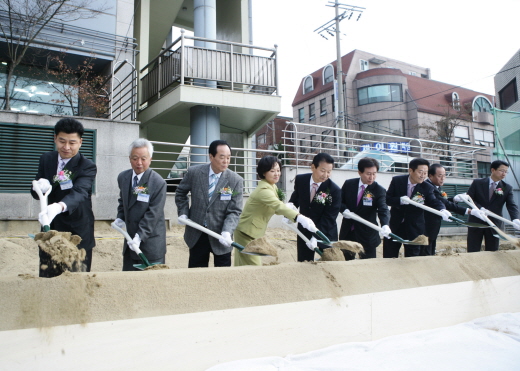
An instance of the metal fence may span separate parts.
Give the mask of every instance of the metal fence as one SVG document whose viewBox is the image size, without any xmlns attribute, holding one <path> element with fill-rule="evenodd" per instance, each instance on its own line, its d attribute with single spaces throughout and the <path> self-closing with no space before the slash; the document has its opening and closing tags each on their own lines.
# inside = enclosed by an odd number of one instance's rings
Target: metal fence
<svg viewBox="0 0 520 371">
<path fill-rule="evenodd" d="M 194 85 L 206 86 L 204 81 L 216 81 L 215 88 L 229 90 L 236 90 L 244 92 L 270 95 L 277 92 L 278 88 L 277 73 L 277 48 L 267 48 L 232 42 L 187 36 L 182 31 L 181 36 L 149 63 L 141 69 L 140 73 L 146 73 L 141 79 L 142 92 L 140 101 L 140 105 L 151 104 L 178 85 Z M 186 44 L 198 42 L 211 43 L 215 45 L 215 49 Z"/>
<path fill-rule="evenodd" d="M 449 177 L 472 178 L 477 177 L 477 162 L 474 154 L 485 149 L 479 147 L 444 143 L 426 140 L 363 132 L 290 122 L 284 131 L 284 146 L 282 151 L 259 149 L 233 148 L 230 168 L 245 179 L 244 190 L 247 193 L 252 191 L 256 185 L 256 167 L 258 159 L 267 155 L 273 155 L 280 158 L 284 166 L 308 168 L 315 154 L 322 152 L 329 153 L 335 160 L 335 170 L 357 170 L 357 163 L 360 158 L 367 156 L 378 159 L 380 163 L 380 172 L 397 173 L 408 172 L 408 164 L 413 158 L 420 157 L 425 158 L 432 163 L 442 163 Z M 207 163 L 208 159 L 204 158 L 197 162 L 192 161 L 190 157 L 194 148 L 203 148 L 207 151 L 208 147 L 176 143 L 152 141 L 155 147 L 152 168 L 162 174 L 169 184 L 168 192 L 173 192 L 189 167 L 198 164 Z M 320 130 L 319 138 L 316 131 Z"/>
</svg>

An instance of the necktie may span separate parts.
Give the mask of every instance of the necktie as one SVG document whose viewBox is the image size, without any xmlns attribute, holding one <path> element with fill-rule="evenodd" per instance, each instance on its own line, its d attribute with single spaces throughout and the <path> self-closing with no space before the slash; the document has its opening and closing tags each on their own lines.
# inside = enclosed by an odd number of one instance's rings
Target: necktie
<svg viewBox="0 0 520 371">
<path fill-rule="evenodd" d="M 214 192 L 216 186 L 217 180 L 216 182 L 217 178 L 216 174 L 212 174 L 210 177 L 210 182 L 208 192 L 209 199 L 211 199 L 212 196 Z"/>
<path fill-rule="evenodd" d="M 60 171 L 62 171 L 65 166 L 65 161 L 61 160 L 59 160 L 58 169 L 57 167 L 57 171 L 58 175 Z"/>
<path fill-rule="evenodd" d="M 496 187 L 496 183 L 494 182 L 493 181 L 490 185 L 489 194 L 489 199 L 491 200 L 492 197 L 494 192 L 495 192 Z"/>
<path fill-rule="evenodd" d="M 318 188 L 318 184 L 317 183 L 313 183 L 312 186 L 310 196 L 310 201 L 311 203 L 314 198 L 316 194 Z"/>
<path fill-rule="evenodd" d="M 407 196 L 410 198 L 412 198 L 412 195 L 415 185 L 410 183 L 409 182 L 408 187 Z"/>
<path fill-rule="evenodd" d="M 135 177 L 134 175 L 133 182 L 132 188 L 136 188 L 138 184 L 138 176 L 136 175 Z"/>
<path fill-rule="evenodd" d="M 365 189 L 365 185 L 364 184 L 362 185 L 357 197 L 357 201 L 356 205 L 359 205 L 361 199 L 364 193 Z"/>
</svg>

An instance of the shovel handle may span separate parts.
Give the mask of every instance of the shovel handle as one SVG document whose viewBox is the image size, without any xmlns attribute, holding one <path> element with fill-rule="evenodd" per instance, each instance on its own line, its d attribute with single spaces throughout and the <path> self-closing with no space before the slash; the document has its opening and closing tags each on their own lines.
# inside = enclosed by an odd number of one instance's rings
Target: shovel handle
<svg viewBox="0 0 520 371">
<path fill-rule="evenodd" d="M 298 229 L 294 223 L 290 222 L 285 224 L 292 230 L 297 233 L 297 235 L 301 237 L 302 239 L 306 244 L 310 242 L 310 240 Z M 323 253 L 320 249 L 316 247 L 314 250 L 316 252 L 321 256 L 323 255 Z"/>
<path fill-rule="evenodd" d="M 133 251 L 140 256 L 142 255 L 142 251 L 138 248 L 133 248 L 130 244 L 133 240 L 127 232 L 115 224 L 115 222 L 111 222 L 111 227 L 119 232 L 124 236 L 128 243 L 128 247 Z"/>
<path fill-rule="evenodd" d="M 356 214 L 352 212 L 345 212 L 344 211 L 343 216 L 347 216 L 352 219 L 361 223 L 379 232 L 383 231 L 382 230 L 382 228 L 364 219 Z"/>
<path fill-rule="evenodd" d="M 425 210 L 442 217 L 444 214 L 438 210 L 435 209 L 417 202 L 412 200 L 408 197 L 406 196 L 402 196 L 400 199 L 403 201 L 405 201 L 412 205 L 420 208 Z"/>
<path fill-rule="evenodd" d="M 516 224 L 511 221 L 490 211 L 486 209 L 485 209 L 484 213 L 488 216 L 490 216 L 494 218 L 502 221 L 513 226 Z"/>
<path fill-rule="evenodd" d="M 44 194 L 42 192 L 39 186 L 39 184 L 37 180 L 33 180 L 32 183 L 34 191 L 36 192 L 39 198 L 41 212 L 45 212 L 47 210 L 48 202 L 48 197 L 51 192 L 52 188 L 53 187 L 49 187 L 48 191 Z M 50 231 L 50 226 L 47 219 L 46 215 L 44 219 L 45 221 L 43 227 L 44 232 L 46 232 Z"/>
<path fill-rule="evenodd" d="M 178 222 L 190 226 L 203 232 L 214 238 L 219 239 L 223 238 L 222 237 L 221 235 L 209 229 L 204 227 L 193 221 L 189 219 L 178 218 Z M 242 251 L 245 249 L 243 246 L 235 242 L 232 242 L 231 245 Z"/>
</svg>

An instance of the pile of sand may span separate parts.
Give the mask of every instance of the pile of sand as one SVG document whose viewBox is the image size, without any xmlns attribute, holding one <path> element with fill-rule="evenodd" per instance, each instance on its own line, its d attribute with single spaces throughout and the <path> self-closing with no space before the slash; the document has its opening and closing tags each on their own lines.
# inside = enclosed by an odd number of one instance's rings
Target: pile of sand
<svg viewBox="0 0 520 371">
<path fill-rule="evenodd" d="M 323 254 L 321 257 L 321 261 L 344 261 L 346 260 L 344 255 L 341 249 L 336 247 L 330 247 L 332 248 L 327 248 L 323 250 Z"/>
<path fill-rule="evenodd" d="M 47 232 L 41 232 L 36 234 L 34 239 L 40 248 L 42 250 L 50 256 L 54 266 L 52 268 L 62 272 L 69 271 L 82 271 L 81 267 L 86 255 L 85 249 L 78 249 L 77 245 L 81 242 L 81 237 L 77 235 L 73 235 L 69 232 L 60 232 L 53 230 Z M 50 268 L 43 264 L 40 269 L 45 270 Z"/>
</svg>

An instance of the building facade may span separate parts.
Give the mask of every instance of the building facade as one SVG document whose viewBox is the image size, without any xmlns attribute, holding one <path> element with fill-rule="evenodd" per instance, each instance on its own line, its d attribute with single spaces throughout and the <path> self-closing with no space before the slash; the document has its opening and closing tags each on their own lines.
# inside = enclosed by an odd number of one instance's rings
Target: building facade
<svg viewBox="0 0 520 371">
<path fill-rule="evenodd" d="M 493 107 L 493 96 L 433 80 L 429 69 L 358 50 L 354 50 L 342 57 L 342 68 L 344 72 L 345 128 L 365 133 L 357 136 L 362 142 L 347 139 L 347 150 L 343 155 L 348 157 L 357 152 L 369 149 L 407 154 L 411 151 L 407 146 L 398 147 L 399 140 L 393 139 L 370 142 L 370 133 L 386 134 L 392 136 L 444 142 L 451 143 L 464 144 L 473 148 L 468 150 L 475 151 L 474 177 L 480 175 L 489 164 L 492 150 L 494 146 Z M 310 144 L 319 142 L 318 136 L 324 137 L 337 123 L 336 65 L 335 61 L 304 77 L 293 100 L 293 111 L 294 121 L 317 125 L 321 128 L 308 128 L 309 133 L 300 134 L 298 138 L 302 143 Z M 449 164 L 455 168 L 470 165 L 457 163 L 453 151 L 446 149 L 444 158 L 439 157 L 439 162 Z"/>
</svg>

